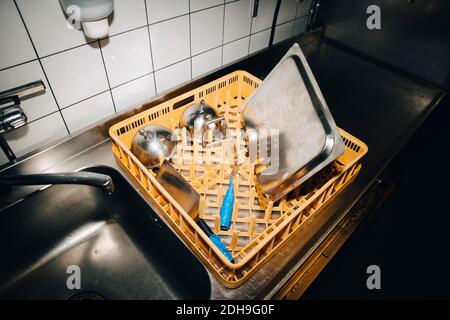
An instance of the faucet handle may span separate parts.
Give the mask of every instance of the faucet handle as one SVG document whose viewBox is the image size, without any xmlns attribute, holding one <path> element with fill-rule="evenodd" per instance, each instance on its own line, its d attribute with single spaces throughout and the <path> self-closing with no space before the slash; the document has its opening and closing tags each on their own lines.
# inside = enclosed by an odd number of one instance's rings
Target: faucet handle
<svg viewBox="0 0 450 320">
<path fill-rule="evenodd" d="M 21 108 L 19 98 L 16 96 L 12 97 L 5 98 L 0 100 L 0 133 L 4 133 L 13 130 L 22 126 L 27 123 L 27 117 Z"/>
<path fill-rule="evenodd" d="M 24 112 L 20 106 L 21 99 L 25 99 L 44 93 L 46 89 L 45 85 L 42 80 L 37 80 L 17 87 L 0 92 L 0 134 L 19 128 L 27 123 L 27 118 Z"/>
<path fill-rule="evenodd" d="M 7 97 L 0 97 L 0 112 L 3 112 L 3 108 L 4 109 L 10 108 L 14 106 L 20 105 L 20 98 L 17 96 L 9 96 Z"/>
<path fill-rule="evenodd" d="M 37 95 L 45 93 L 46 89 L 45 85 L 42 80 L 38 80 L 13 88 L 0 92 L 0 99 L 2 99 L 12 97 L 18 97 L 18 99 L 22 100 L 24 99 L 33 97 Z"/>
</svg>

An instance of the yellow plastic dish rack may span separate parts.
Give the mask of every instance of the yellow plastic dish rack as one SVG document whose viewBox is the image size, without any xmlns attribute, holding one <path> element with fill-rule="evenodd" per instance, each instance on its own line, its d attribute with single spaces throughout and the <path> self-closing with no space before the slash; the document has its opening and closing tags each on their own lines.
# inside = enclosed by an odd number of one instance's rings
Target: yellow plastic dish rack
<svg viewBox="0 0 450 320">
<path fill-rule="evenodd" d="M 346 146 L 344 154 L 334 162 L 340 168 L 326 183 L 304 195 L 289 200 L 283 199 L 275 204 L 258 200 L 255 184 L 254 165 L 245 159 L 234 178 L 235 198 L 231 227 L 228 231 L 220 230 L 220 209 L 222 201 L 229 184 L 229 178 L 233 165 L 223 159 L 224 155 L 223 145 L 203 148 L 197 143 L 187 142 L 185 128 L 179 128 L 179 121 L 185 108 L 202 100 L 216 109 L 220 115 L 224 115 L 229 129 L 233 132 L 237 149 L 246 151 L 247 146 L 242 131 L 242 120 L 238 109 L 260 84 L 261 80 L 244 71 L 237 71 L 133 116 L 116 124 L 110 128 L 109 133 L 113 141 L 113 152 L 119 164 L 137 185 L 145 196 L 181 238 L 224 286 L 231 288 L 236 288 L 257 271 L 302 224 L 352 181 L 361 169 L 360 159 L 369 150 L 364 143 L 342 130 L 341 134 Z M 145 167 L 131 152 L 130 148 L 133 137 L 139 129 L 150 124 L 156 124 L 165 126 L 176 132 L 179 140 L 176 153 L 172 159 L 174 166 L 194 187 L 201 195 L 199 216 L 207 222 L 214 232 L 220 235 L 222 241 L 227 247 L 234 258 L 233 264 L 227 259 L 170 194 L 165 191 L 157 181 L 153 172 Z M 201 157 L 202 161 L 197 161 Z"/>
</svg>

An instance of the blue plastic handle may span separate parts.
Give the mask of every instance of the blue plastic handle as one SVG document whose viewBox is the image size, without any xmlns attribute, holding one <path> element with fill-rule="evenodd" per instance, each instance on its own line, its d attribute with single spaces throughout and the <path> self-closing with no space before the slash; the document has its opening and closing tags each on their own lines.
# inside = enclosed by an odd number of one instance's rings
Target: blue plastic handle
<svg viewBox="0 0 450 320">
<path fill-rule="evenodd" d="M 202 230 L 210 239 L 223 254 L 228 258 L 230 262 L 234 262 L 234 260 L 230 253 L 228 251 L 226 247 L 221 240 L 219 236 L 213 233 L 213 232 L 206 223 L 203 219 L 200 218 L 196 221 L 198 225 Z"/>
<path fill-rule="evenodd" d="M 228 259 L 230 262 L 234 262 L 234 260 L 230 253 L 229 252 L 226 247 L 221 240 L 219 236 L 215 234 L 211 234 L 210 237 L 211 240 Z"/>
<path fill-rule="evenodd" d="M 234 177 L 230 176 L 230 184 L 224 197 L 220 212 L 220 226 L 222 230 L 228 230 L 230 226 L 233 211 L 234 201 L 234 189 L 233 178 Z"/>
</svg>

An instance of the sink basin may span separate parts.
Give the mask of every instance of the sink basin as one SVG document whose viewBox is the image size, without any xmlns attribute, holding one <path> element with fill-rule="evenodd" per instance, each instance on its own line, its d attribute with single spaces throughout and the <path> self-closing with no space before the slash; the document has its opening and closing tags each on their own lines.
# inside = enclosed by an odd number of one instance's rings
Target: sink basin
<svg viewBox="0 0 450 320">
<path fill-rule="evenodd" d="M 111 195 L 107 195 L 98 188 L 79 185 L 54 185 L 34 193 L 16 204 L 0 211 L 0 250 L 2 257 L 0 267 L 0 299 L 209 299 L 211 292 L 211 286 L 208 274 L 202 265 L 123 177 L 118 171 L 108 167 L 94 167 L 85 170 L 111 175 L 117 190 Z M 79 276 L 80 288 L 68 288 L 67 283 L 76 284 L 75 277 Z M 79 273 L 75 270 L 71 266 L 79 267 Z"/>
</svg>

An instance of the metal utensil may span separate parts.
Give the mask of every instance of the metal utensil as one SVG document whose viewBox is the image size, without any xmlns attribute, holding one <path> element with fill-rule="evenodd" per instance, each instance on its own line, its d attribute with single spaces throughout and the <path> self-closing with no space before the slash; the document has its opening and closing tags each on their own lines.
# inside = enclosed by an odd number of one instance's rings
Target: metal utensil
<svg viewBox="0 0 450 320">
<path fill-rule="evenodd" d="M 257 164 L 255 171 L 259 190 L 268 200 L 277 201 L 339 156 L 344 152 L 344 144 L 339 132 L 317 83 L 307 62 L 298 44 L 294 44 L 287 53 L 248 100 L 243 108 L 243 116 L 248 135 L 250 148 L 256 145 L 260 153 L 251 157 Z"/>
<path fill-rule="evenodd" d="M 199 204 L 200 196 L 196 190 L 192 186 L 166 159 L 162 163 L 156 176 L 157 180 L 161 185 L 178 203 L 195 221 L 198 216 Z"/>
<path fill-rule="evenodd" d="M 172 131 L 165 127 L 157 125 L 151 125 L 144 128 L 139 129 L 133 139 L 131 147 L 131 152 L 140 160 L 142 164 L 149 168 L 158 167 L 162 160 L 170 158 L 173 154 L 176 146 L 178 142 L 176 137 L 172 132 Z"/>
<path fill-rule="evenodd" d="M 187 128 L 190 133 L 193 140 L 205 147 L 208 145 L 205 137 L 208 137 L 208 131 L 213 131 L 213 143 L 221 141 L 223 137 L 226 127 L 224 115 L 219 117 L 214 109 L 202 100 L 200 103 L 191 105 L 184 110 L 180 123 L 181 127 Z"/>
<path fill-rule="evenodd" d="M 156 177 L 157 180 L 161 185 L 177 202 L 190 216 L 210 239 L 231 262 L 235 262 L 225 245 L 221 240 L 219 235 L 215 235 L 203 219 L 199 218 L 199 205 L 200 195 L 184 177 L 166 160 L 164 160 L 160 167 Z"/>
</svg>

